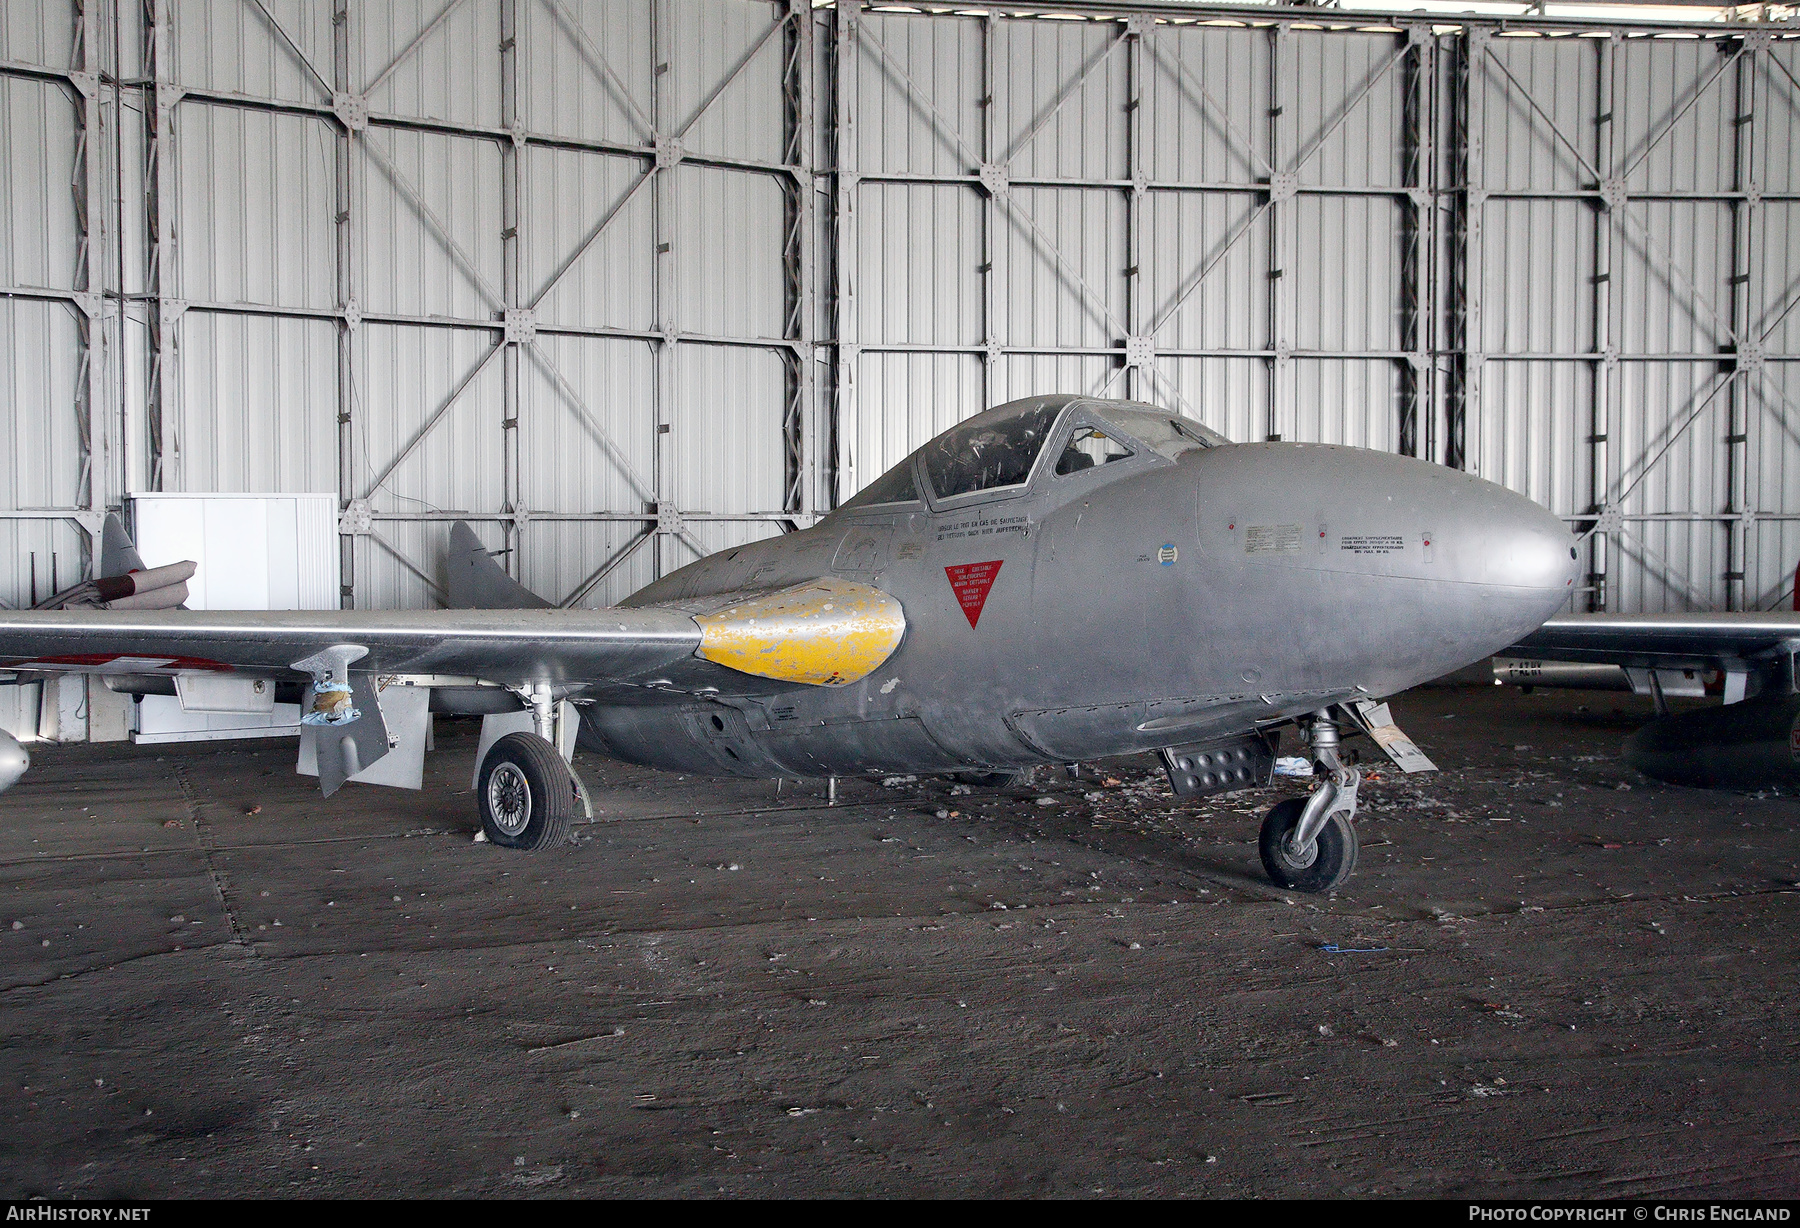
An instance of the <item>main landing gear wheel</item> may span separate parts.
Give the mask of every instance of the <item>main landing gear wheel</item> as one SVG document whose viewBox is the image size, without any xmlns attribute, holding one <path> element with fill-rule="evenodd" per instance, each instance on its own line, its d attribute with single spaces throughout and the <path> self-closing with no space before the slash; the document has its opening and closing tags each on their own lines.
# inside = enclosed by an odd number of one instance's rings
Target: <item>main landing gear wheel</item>
<svg viewBox="0 0 1800 1228">
<path fill-rule="evenodd" d="M 1341 886 L 1354 872 L 1359 849 L 1358 840 L 1348 812 L 1334 813 L 1327 818 L 1309 847 L 1299 850 L 1291 848 L 1290 839 L 1301 819 L 1307 798 L 1292 798 L 1279 803 L 1270 810 L 1261 827 L 1259 847 L 1262 862 L 1269 877 L 1279 887 L 1311 893 L 1327 892 Z"/>
<path fill-rule="evenodd" d="M 506 848 L 529 851 L 551 848 L 567 842 L 573 818 L 583 809 L 576 778 L 551 744 L 536 735 L 521 732 L 507 735 L 495 741 L 484 760 L 476 790 L 483 830 L 490 842 Z"/>
</svg>

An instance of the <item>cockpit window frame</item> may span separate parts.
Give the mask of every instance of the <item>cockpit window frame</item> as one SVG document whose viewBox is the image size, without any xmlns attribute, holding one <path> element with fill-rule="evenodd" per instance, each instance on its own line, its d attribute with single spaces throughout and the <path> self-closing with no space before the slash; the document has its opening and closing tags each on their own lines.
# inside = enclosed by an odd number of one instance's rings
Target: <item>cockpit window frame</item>
<svg viewBox="0 0 1800 1228">
<path fill-rule="evenodd" d="M 915 455 L 915 488 L 919 490 L 933 513 L 991 502 L 1000 502 L 1024 497 L 1036 490 L 1044 479 L 1045 467 L 1055 463 L 1044 458 L 1052 451 L 1051 443 L 1062 438 L 1071 413 L 1080 409 L 1076 402 L 1059 407 L 1045 429 L 1045 442 L 1040 448 L 1026 477 L 1017 483 L 969 491 L 946 497 L 938 495 L 925 462 L 925 454 L 931 443 L 921 447 Z"/>
<path fill-rule="evenodd" d="M 1053 436 L 1061 445 L 1056 451 L 1057 460 L 1051 463 L 1046 481 L 1054 483 L 1079 479 L 1084 475 L 1106 473 L 1117 474 L 1127 470 L 1149 450 L 1146 445 L 1112 423 L 1099 418 L 1078 404 L 1073 409 L 1062 429 Z M 1124 448 L 1126 454 L 1105 463 L 1059 474 L 1056 467 L 1062 456 L 1074 442 L 1075 435 L 1082 430 L 1092 430 Z"/>
<path fill-rule="evenodd" d="M 1164 455 L 1149 443 L 1105 415 L 1104 402 L 1091 399 L 1081 399 L 1068 406 L 1063 419 L 1052 437 L 1060 446 L 1045 449 L 1046 453 L 1053 452 L 1059 458 L 1071 443 L 1076 432 L 1093 428 L 1128 449 L 1130 454 L 1114 461 L 1064 474 L 1055 473 L 1055 461 L 1050 461 L 1042 480 L 1048 490 L 1058 483 L 1093 481 L 1097 484 L 1127 473 L 1176 464 L 1175 460 Z"/>
<path fill-rule="evenodd" d="M 1159 446 L 1132 429 L 1129 416 L 1141 415 L 1158 420 L 1166 420 L 1174 432 L 1192 443 L 1196 449 L 1204 451 L 1229 444 L 1229 440 L 1199 423 L 1170 410 L 1151 405 L 1127 402 L 1109 402 L 1092 399 L 1080 403 L 1081 407 L 1091 409 L 1107 426 L 1121 437 L 1129 439 L 1169 463 L 1176 463 L 1176 459 L 1165 454 Z M 1219 435 L 1217 439 L 1208 438 L 1208 434 Z M 1120 420 L 1109 417 L 1109 413 L 1117 415 Z"/>
<path fill-rule="evenodd" d="M 899 464 L 891 467 L 870 483 L 870 488 L 903 467 L 909 472 L 914 493 L 911 498 L 891 500 L 858 505 L 848 501 L 831 510 L 832 516 L 842 513 L 854 516 L 868 514 L 889 514 L 911 508 L 921 508 L 927 506 L 923 492 L 926 488 L 921 464 L 924 448 L 920 447 Z M 858 498 L 864 492 L 860 491 L 852 499 Z"/>
<path fill-rule="evenodd" d="M 908 469 L 917 499 L 858 506 L 841 505 L 829 515 L 874 516 L 901 514 L 922 508 L 932 514 L 957 511 L 963 508 L 1018 499 L 1058 488 L 1056 484 L 1087 480 L 1096 484 L 1127 473 L 1179 463 L 1107 413 L 1108 400 L 1075 396 L 1059 407 L 1046 429 L 1044 441 L 1026 478 L 1018 483 L 970 491 L 947 497 L 938 496 L 926 463 L 926 453 L 936 437 L 914 451 L 903 463 Z M 1055 474 L 1055 466 L 1075 432 L 1086 427 L 1100 431 L 1129 449 L 1132 454 L 1120 460 L 1067 474 Z M 1202 450 L 1222 445 L 1202 433 L 1205 428 L 1161 407 L 1126 403 L 1127 409 L 1169 417 L 1176 429 Z"/>
</svg>

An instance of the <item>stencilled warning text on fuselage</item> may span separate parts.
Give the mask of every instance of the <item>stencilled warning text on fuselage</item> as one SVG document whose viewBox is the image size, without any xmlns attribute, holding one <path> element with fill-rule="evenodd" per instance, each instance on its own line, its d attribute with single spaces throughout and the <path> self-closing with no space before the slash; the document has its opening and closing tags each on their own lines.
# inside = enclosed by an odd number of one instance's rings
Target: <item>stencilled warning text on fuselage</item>
<svg viewBox="0 0 1800 1228">
<path fill-rule="evenodd" d="M 936 534 L 937 541 L 1008 534 L 1030 535 L 1030 521 L 1028 516 L 1020 515 L 1006 518 L 977 518 L 940 525 Z"/>
<path fill-rule="evenodd" d="M 1270 553 L 1297 553 L 1300 548 L 1302 530 L 1299 524 L 1282 524 L 1278 525 L 1248 525 L 1245 529 L 1245 552 L 1249 554 Z"/>
<path fill-rule="evenodd" d="M 1357 555 L 1387 555 L 1405 553 L 1405 538 L 1399 535 L 1345 535 L 1340 538 L 1340 551 Z"/>
</svg>

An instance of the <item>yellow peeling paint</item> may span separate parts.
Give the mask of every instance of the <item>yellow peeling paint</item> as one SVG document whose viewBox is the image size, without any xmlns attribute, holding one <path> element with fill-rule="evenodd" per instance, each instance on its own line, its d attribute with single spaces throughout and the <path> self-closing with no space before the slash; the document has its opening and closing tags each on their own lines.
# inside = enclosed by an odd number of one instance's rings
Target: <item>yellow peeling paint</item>
<svg viewBox="0 0 1800 1228">
<path fill-rule="evenodd" d="M 866 584 L 830 577 L 806 582 L 705 615 L 693 616 L 703 635 L 695 655 L 754 676 L 825 686 L 843 686 L 862 680 L 885 662 L 898 646 L 905 631 L 905 614 L 896 599 Z"/>
</svg>

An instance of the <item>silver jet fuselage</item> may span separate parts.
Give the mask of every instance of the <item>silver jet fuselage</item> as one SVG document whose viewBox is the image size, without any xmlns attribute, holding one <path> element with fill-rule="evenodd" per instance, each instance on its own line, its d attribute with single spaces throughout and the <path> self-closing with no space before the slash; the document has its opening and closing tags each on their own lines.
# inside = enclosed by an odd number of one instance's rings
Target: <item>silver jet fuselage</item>
<svg viewBox="0 0 1800 1228">
<path fill-rule="evenodd" d="M 870 676 L 845 687 L 767 684 L 760 693 L 693 695 L 689 702 L 595 705 L 586 720 L 612 753 L 631 761 L 688 771 L 764 777 L 1013 768 L 1209 742 L 1353 699 L 1383 697 L 1445 674 L 1517 641 L 1569 601 L 1574 577 L 1572 538 L 1559 520 L 1533 502 L 1488 481 L 1411 458 L 1347 447 L 1274 442 L 1159 449 L 1131 432 L 1149 424 L 1150 407 L 1063 397 L 1016 403 L 970 421 L 1048 404 L 1056 414 L 1024 481 L 941 499 L 923 450 L 877 484 L 921 497 L 886 503 L 853 502 L 811 529 L 708 556 L 637 593 L 627 606 L 695 602 L 837 575 L 887 592 L 905 609 L 906 633 L 897 650 Z M 1126 454 L 1068 467 L 1064 441 L 1084 434 Z"/>
</svg>

